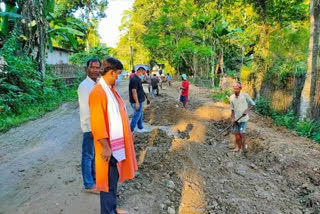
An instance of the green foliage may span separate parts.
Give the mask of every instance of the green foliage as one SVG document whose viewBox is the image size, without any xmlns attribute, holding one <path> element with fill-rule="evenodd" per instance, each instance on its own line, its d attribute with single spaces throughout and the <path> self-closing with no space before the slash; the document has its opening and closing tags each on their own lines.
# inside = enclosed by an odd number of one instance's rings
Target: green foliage
<svg viewBox="0 0 320 214">
<path fill-rule="evenodd" d="M 182 70 L 187 74 L 201 77 L 210 76 L 222 55 L 224 56 L 223 65 L 225 70 L 240 71 L 242 65 L 249 66 L 247 77 L 251 78 L 252 74 L 263 71 L 271 72 L 270 79 L 280 79 L 274 83 L 278 87 L 285 88 L 286 82 L 294 73 L 296 69 L 296 64 L 304 61 L 307 55 L 308 29 L 307 18 L 308 4 L 302 1 L 268 1 L 265 6 L 262 1 L 248 0 L 239 0 L 222 2 L 217 0 L 209 1 L 186 0 L 182 1 L 170 0 L 156 2 L 144 0 L 136 0 L 133 9 L 124 15 L 122 28 L 125 32 L 121 39 L 126 41 L 120 42 L 116 51 L 121 58 L 124 53 L 129 53 L 129 46 L 134 47 L 134 60 L 141 59 L 142 55 L 146 55 L 153 61 L 166 61 L 178 71 Z M 122 60 L 129 62 L 129 54 Z M 139 53 L 139 48 L 145 50 Z"/>
<path fill-rule="evenodd" d="M 237 72 L 233 70 L 228 70 L 224 73 L 226 73 L 226 75 L 230 77 L 235 79 L 237 74 Z"/>
<path fill-rule="evenodd" d="M 259 113 L 260 114 L 267 116 L 271 116 L 272 114 L 272 110 L 270 104 L 270 100 L 262 98 L 259 98 L 255 100 L 255 111 Z"/>
<path fill-rule="evenodd" d="M 298 121 L 296 125 L 296 129 L 298 134 L 302 136 L 311 137 L 313 132 L 316 127 L 315 128 L 315 124 L 313 120 L 305 120 L 301 121 Z"/>
<path fill-rule="evenodd" d="M 229 104 L 230 102 L 229 98 L 232 93 L 230 91 L 226 90 L 225 91 L 215 92 L 214 91 L 213 98 L 214 100 L 223 102 Z"/>
<path fill-rule="evenodd" d="M 23 18 L 22 15 L 16 13 L 10 12 L 0 12 L 0 17 L 7 17 L 13 19 L 22 19 Z"/>
<path fill-rule="evenodd" d="M 56 0 L 56 8 L 55 12 L 58 17 L 64 18 L 73 15 L 73 13 L 79 10 L 83 10 L 81 16 L 82 20 L 87 20 L 91 18 L 98 19 L 104 18 L 106 16 L 105 11 L 109 2 L 106 0 L 89 0 L 91 1 L 85 0 L 86 1 L 80 0 Z"/>
<path fill-rule="evenodd" d="M 18 36 L 14 33 L 6 42 L 0 53 L 8 65 L 0 73 L 0 123 L 0 131 L 3 131 L 20 124 L 25 121 L 36 118 L 42 115 L 46 112 L 52 110 L 60 105 L 62 102 L 76 99 L 76 89 L 69 89 L 64 83 L 54 80 L 56 78 L 49 73 L 48 74 L 46 80 L 42 83 L 40 72 L 38 71 L 36 63 L 25 54 L 17 56 L 16 54 L 17 50 L 17 42 Z"/>
<path fill-rule="evenodd" d="M 274 123 L 278 126 L 283 126 L 289 129 L 295 130 L 300 136 L 302 136 L 307 137 L 312 139 L 318 143 L 320 143 L 320 120 L 316 121 L 312 120 L 300 120 L 295 116 L 293 111 L 289 111 L 286 113 L 280 113 L 276 112 L 272 109 L 270 105 L 270 101 L 267 99 L 260 98 L 255 101 L 256 104 L 255 109 L 256 112 L 265 116 L 269 116 L 273 119 Z"/>
<path fill-rule="evenodd" d="M 109 57 L 110 48 L 105 47 L 101 46 L 102 47 L 98 47 L 92 48 L 90 49 L 89 53 L 85 52 L 81 52 L 73 54 L 70 58 L 70 62 L 73 64 L 81 65 L 85 65 L 86 63 L 89 59 L 94 57 L 99 59 L 102 60 L 107 58 L 108 57 Z"/>
<path fill-rule="evenodd" d="M 320 130 L 313 132 L 312 135 L 312 139 L 314 139 L 319 145 L 320 143 Z"/>
<path fill-rule="evenodd" d="M 60 47 L 71 49 L 78 50 L 79 44 L 78 40 L 82 39 L 86 36 L 87 32 L 87 28 L 80 22 L 76 19 L 75 18 L 61 19 L 57 19 L 57 18 L 50 15 L 51 16 L 47 16 L 47 19 L 49 23 L 49 27 L 47 31 L 48 35 L 48 42 L 50 51 L 51 51 L 53 47 L 52 47 L 54 42 L 57 43 L 55 46 L 62 46 Z"/>
<path fill-rule="evenodd" d="M 285 127 L 290 129 L 294 129 L 296 125 L 297 119 L 292 111 L 287 112 L 289 113 L 283 114 L 279 114 L 275 112 L 272 113 L 272 117 L 274 121 L 277 126 L 285 126 Z"/>
<path fill-rule="evenodd" d="M 36 65 L 28 56 L 24 55 L 20 57 L 16 57 L 14 54 L 17 48 L 17 40 L 18 38 L 16 34 L 13 34 L 9 40 L 5 43 L 3 48 L 0 53 L 4 58 L 8 65 L 0 75 L 1 78 L 4 78 L 0 87 L 0 91 L 1 96 L 0 101 L 0 106 L 4 112 L 19 112 L 24 106 L 26 102 L 31 103 L 36 100 L 38 92 L 41 88 L 41 78 L 40 74 L 36 69 Z"/>
</svg>

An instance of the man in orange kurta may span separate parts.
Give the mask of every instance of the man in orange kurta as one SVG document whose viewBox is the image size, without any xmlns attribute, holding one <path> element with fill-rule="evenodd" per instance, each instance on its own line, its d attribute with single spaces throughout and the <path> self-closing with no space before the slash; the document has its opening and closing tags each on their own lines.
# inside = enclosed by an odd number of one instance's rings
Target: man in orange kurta
<svg viewBox="0 0 320 214">
<path fill-rule="evenodd" d="M 133 141 L 133 137 L 131 132 L 128 118 L 125 107 L 125 103 L 116 91 L 114 87 L 117 79 L 123 68 L 122 64 L 119 60 L 112 58 L 108 58 L 103 62 L 102 71 L 102 78 L 111 90 L 118 103 L 120 113 L 123 126 L 123 131 L 125 155 L 125 159 L 119 162 L 113 157 L 110 145 L 110 135 L 108 109 L 108 98 L 105 91 L 100 83 L 95 86 L 91 92 L 89 98 L 90 118 L 92 133 L 94 138 L 96 171 L 96 186 L 99 191 L 100 189 L 100 196 L 101 214 L 118 214 L 127 213 L 116 208 L 116 197 L 118 180 L 122 182 L 128 179 L 134 179 L 134 173 L 137 169 L 137 165 Z"/>
</svg>

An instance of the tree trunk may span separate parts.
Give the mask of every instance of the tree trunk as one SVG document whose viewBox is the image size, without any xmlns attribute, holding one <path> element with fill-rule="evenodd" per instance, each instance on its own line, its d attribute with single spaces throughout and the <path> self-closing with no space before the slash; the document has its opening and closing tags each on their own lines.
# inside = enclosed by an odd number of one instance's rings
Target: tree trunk
<svg viewBox="0 0 320 214">
<path fill-rule="evenodd" d="M 219 55 L 217 60 L 217 64 L 215 70 L 215 74 L 218 75 L 218 73 L 220 65 L 220 59 L 221 55 Z"/>
<path fill-rule="evenodd" d="M 215 82 L 214 84 L 215 79 L 214 66 L 215 68 L 214 61 L 213 49 L 211 45 L 211 70 L 210 72 L 211 76 L 212 88 L 216 87 L 215 86 Z"/>
<path fill-rule="evenodd" d="M 42 77 L 42 81 L 46 80 L 45 79 L 46 69 L 45 65 L 46 63 L 46 58 L 45 49 L 46 45 L 45 38 L 45 30 L 43 24 L 40 24 L 39 29 L 39 40 L 40 46 L 39 61 L 39 65 Z"/>
<path fill-rule="evenodd" d="M 184 55 L 181 54 L 181 56 L 184 61 L 186 65 L 190 67 L 194 75 L 195 77 L 196 75 L 196 71 L 193 66 L 193 64 L 190 64 L 188 60 L 186 59 Z"/>
<path fill-rule="evenodd" d="M 318 118 L 319 120 L 320 116 L 320 68 L 318 68 L 317 71 L 317 76 L 316 93 L 313 101 L 312 112 L 312 118 Z"/>
<path fill-rule="evenodd" d="M 222 48 L 221 53 L 220 66 L 222 76 L 224 73 L 224 52 Z"/>
<path fill-rule="evenodd" d="M 134 70 L 134 63 L 133 50 L 132 46 L 130 44 L 130 62 L 132 70 Z"/>
<path fill-rule="evenodd" d="M 195 54 L 194 53 L 192 59 L 193 62 L 192 66 L 193 68 L 192 69 L 194 73 L 195 78 L 197 76 L 198 64 L 198 60 Z"/>
<path fill-rule="evenodd" d="M 38 43 L 39 41 L 39 68 L 41 73 L 42 79 L 43 82 L 45 80 L 46 72 L 46 66 L 45 68 L 46 62 L 46 53 L 45 55 L 46 47 L 46 20 L 45 20 L 43 12 L 44 12 L 44 0 L 39 0 L 38 6 L 39 8 L 39 14 L 37 14 L 37 22 L 39 34 Z"/>
<path fill-rule="evenodd" d="M 311 112 L 315 96 L 317 80 L 317 60 L 319 44 L 320 17 L 320 7 L 319 0 L 310 0 L 310 25 L 311 27 L 310 32 L 309 47 L 308 64 L 307 75 L 301 97 L 300 108 L 300 119 L 304 119 L 307 117 L 311 118 Z"/>
</svg>

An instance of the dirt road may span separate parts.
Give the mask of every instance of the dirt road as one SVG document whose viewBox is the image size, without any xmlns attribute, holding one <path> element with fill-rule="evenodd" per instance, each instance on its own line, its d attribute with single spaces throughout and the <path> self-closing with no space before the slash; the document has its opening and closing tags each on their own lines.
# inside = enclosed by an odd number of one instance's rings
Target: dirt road
<svg viewBox="0 0 320 214">
<path fill-rule="evenodd" d="M 136 214 L 180 213 L 185 214 L 202 213 L 320 213 L 320 148 L 314 143 L 282 128 L 274 127 L 270 121 L 256 115 L 251 115 L 248 133 L 249 153 L 233 153 L 229 151 L 230 139 L 228 135 L 215 140 L 215 135 L 226 126 L 230 111 L 226 105 L 213 102 L 208 90 L 191 86 L 190 103 L 188 110 L 182 109 L 177 102 L 178 94 L 178 83 L 174 83 L 171 88 L 166 87 L 144 111 L 146 125 L 152 132 L 143 134 L 136 134 L 136 147 L 139 170 L 135 179 L 119 186 L 119 205 Z M 29 122 L 0 135 L 0 214 L 16 213 L 49 214 L 61 213 L 74 214 L 78 213 L 95 214 L 99 213 L 99 196 L 83 192 L 80 163 L 81 155 L 81 135 L 77 103 L 66 103 L 57 110 L 46 115 L 41 119 Z M 124 99 L 128 101 L 127 84 L 125 81 L 119 89 Z"/>
</svg>

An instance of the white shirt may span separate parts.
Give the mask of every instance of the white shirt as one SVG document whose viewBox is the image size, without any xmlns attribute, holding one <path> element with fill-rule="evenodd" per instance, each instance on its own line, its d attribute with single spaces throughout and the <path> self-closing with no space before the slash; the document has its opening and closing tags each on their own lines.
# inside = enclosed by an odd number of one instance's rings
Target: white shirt
<svg viewBox="0 0 320 214">
<path fill-rule="evenodd" d="M 245 110 L 248 109 L 249 105 L 255 105 L 254 101 L 251 98 L 248 93 L 240 93 L 238 97 L 235 96 L 235 94 L 231 95 L 230 98 L 230 106 L 231 110 L 233 110 L 235 114 L 235 119 L 236 119 L 240 118 Z M 249 120 L 249 116 L 247 113 L 247 115 L 240 119 L 238 122 L 245 122 Z"/>
<path fill-rule="evenodd" d="M 81 128 L 83 132 L 91 132 L 90 119 L 89 100 L 89 96 L 91 91 L 96 84 L 91 78 L 87 76 L 87 78 L 81 82 L 78 88 L 78 96 L 80 111 L 80 116 Z"/>
</svg>

